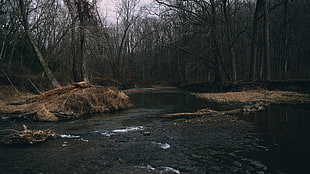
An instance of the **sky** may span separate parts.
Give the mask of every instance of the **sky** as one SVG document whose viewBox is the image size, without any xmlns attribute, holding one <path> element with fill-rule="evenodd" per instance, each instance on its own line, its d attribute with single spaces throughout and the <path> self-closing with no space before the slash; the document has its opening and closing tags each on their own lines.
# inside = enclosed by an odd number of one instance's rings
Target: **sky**
<svg viewBox="0 0 310 174">
<path fill-rule="evenodd" d="M 99 3 L 100 11 L 102 15 L 107 17 L 107 21 L 110 23 L 113 23 L 116 19 L 116 10 L 117 4 L 119 4 L 121 0 L 100 0 L 98 1 Z M 140 0 L 140 2 L 141 6 L 149 4 L 154 0 Z"/>
</svg>

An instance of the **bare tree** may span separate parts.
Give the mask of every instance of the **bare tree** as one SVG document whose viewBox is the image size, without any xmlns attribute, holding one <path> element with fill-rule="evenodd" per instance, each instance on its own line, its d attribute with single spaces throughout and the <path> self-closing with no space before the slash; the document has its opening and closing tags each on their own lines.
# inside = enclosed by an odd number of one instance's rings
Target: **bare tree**
<svg viewBox="0 0 310 174">
<path fill-rule="evenodd" d="M 60 87 L 60 85 L 54 76 L 48 65 L 41 51 L 32 35 L 29 25 L 28 21 L 29 19 L 29 15 L 28 17 L 29 12 L 28 9 L 31 2 L 28 1 L 24 2 L 23 0 L 19 0 L 20 13 L 22 22 L 22 24 L 30 42 L 34 49 L 36 53 L 38 59 L 42 66 L 47 77 L 51 83 L 55 88 Z"/>
</svg>

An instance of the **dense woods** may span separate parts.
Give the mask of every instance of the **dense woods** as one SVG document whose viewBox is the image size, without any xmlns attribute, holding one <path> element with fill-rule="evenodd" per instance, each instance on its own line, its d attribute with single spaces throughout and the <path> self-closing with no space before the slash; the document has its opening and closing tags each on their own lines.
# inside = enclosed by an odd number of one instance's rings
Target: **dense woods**
<svg viewBox="0 0 310 174">
<path fill-rule="evenodd" d="M 177 84 L 199 82 L 213 82 L 219 84 L 231 82 L 254 80 L 275 80 L 306 79 L 310 78 L 310 31 L 310 1 L 304 0 L 175 0 L 155 0 L 150 5 L 141 7 L 139 0 L 120 0 L 116 10 L 117 16 L 116 21 L 108 22 L 105 16 L 101 15 L 99 3 L 94 0 L 21 0 L 17 1 L 1 0 L 0 7 L 0 67 L 2 76 L 16 76 L 28 78 L 43 77 L 47 79 L 54 88 L 73 81 L 89 81 L 94 84 L 103 79 L 113 79 L 126 84 L 156 83 Z"/>
</svg>

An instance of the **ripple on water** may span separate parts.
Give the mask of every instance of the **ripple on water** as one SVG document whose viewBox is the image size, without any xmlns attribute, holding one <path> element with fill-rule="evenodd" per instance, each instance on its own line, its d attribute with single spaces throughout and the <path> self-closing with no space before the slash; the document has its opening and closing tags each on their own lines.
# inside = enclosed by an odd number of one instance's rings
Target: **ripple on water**
<svg viewBox="0 0 310 174">
<path fill-rule="evenodd" d="M 61 138 L 72 139 L 80 140 L 81 141 L 85 142 L 89 142 L 89 140 L 85 139 L 80 136 L 76 135 L 67 135 L 63 134 L 65 135 L 60 135 Z M 68 145 L 66 144 L 67 142 L 65 142 L 65 143 L 65 144 L 61 145 L 64 147 Z"/>
<path fill-rule="evenodd" d="M 151 143 L 157 145 L 158 145 L 163 149 L 167 149 L 172 148 L 170 147 L 172 146 L 167 143 L 153 142 Z"/>
<path fill-rule="evenodd" d="M 135 166 L 138 168 L 144 169 L 148 170 L 157 171 L 161 174 L 166 173 L 173 173 L 180 174 L 180 171 L 171 167 L 161 167 L 155 168 L 150 165 L 146 165 L 148 166 Z"/>
<path fill-rule="evenodd" d="M 65 135 L 60 135 L 61 138 L 66 138 L 73 139 L 80 138 L 80 136 L 72 135 L 67 135 L 63 134 Z"/>
<path fill-rule="evenodd" d="M 143 130 L 145 128 L 143 126 L 140 126 L 136 127 L 128 127 L 124 129 L 119 129 L 113 130 L 110 132 L 117 133 L 123 133 L 137 131 Z"/>
<path fill-rule="evenodd" d="M 107 130 L 100 130 L 92 132 L 94 133 L 99 133 L 104 136 L 109 137 L 113 135 L 116 135 L 118 133 L 126 133 L 131 132 L 144 130 L 144 127 L 142 126 L 139 126 L 135 127 L 128 127 L 123 129 Z"/>
</svg>

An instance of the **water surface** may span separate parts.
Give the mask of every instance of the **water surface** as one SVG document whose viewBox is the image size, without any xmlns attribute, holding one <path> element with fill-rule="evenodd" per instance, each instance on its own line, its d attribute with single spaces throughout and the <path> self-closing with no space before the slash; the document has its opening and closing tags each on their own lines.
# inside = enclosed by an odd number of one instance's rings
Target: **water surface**
<svg viewBox="0 0 310 174">
<path fill-rule="evenodd" d="M 308 125 L 309 121 L 309 106 L 276 105 L 268 107 L 267 111 L 254 114 L 240 115 L 245 122 L 226 124 L 217 123 L 195 124 L 173 124 L 172 120 L 163 119 L 159 117 L 164 114 L 180 112 L 191 112 L 201 108 L 222 109 L 228 107 L 213 104 L 181 91 L 171 90 L 173 91 L 154 92 L 131 94 L 130 97 L 135 107 L 129 110 L 115 113 L 93 115 L 81 119 L 56 123 L 31 122 L 27 121 L 19 122 L 1 120 L 0 129 L 20 129 L 22 124 L 26 124 L 30 129 L 50 129 L 63 136 L 40 144 L 29 146 L 12 146 L 0 145 L 0 173 L 170 173 L 285 173 L 309 173 L 309 144 L 310 133 Z"/>
</svg>

